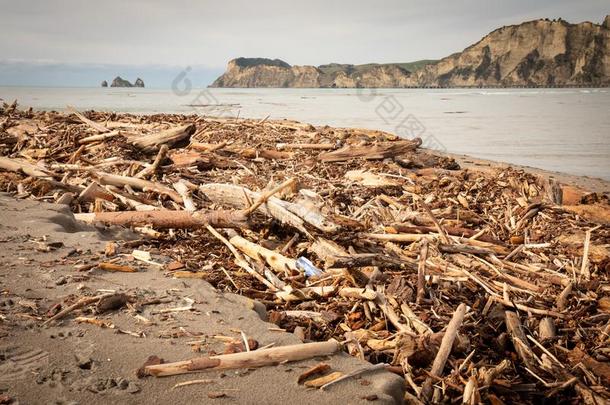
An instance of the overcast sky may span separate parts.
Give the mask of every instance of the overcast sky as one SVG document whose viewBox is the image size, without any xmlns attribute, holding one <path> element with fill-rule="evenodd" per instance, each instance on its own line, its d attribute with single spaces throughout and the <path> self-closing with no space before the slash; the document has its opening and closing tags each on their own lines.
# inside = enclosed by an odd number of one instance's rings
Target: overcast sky
<svg viewBox="0 0 610 405">
<path fill-rule="evenodd" d="M 223 70 L 228 60 L 239 56 L 280 58 L 292 64 L 400 62 L 443 57 L 465 48 L 495 28 L 537 18 L 562 18 L 572 22 L 590 21 L 600 23 L 610 11 L 609 0 L 468 0 L 464 1 L 360 0 L 339 1 L 321 0 L 290 1 L 286 0 L 234 0 L 212 1 L 179 0 L 169 1 L 156 0 L 102 1 L 72 0 L 0 0 L 0 61 L 43 65 L 48 64 L 156 65 L 181 67 L 199 65 L 212 71 Z"/>
</svg>

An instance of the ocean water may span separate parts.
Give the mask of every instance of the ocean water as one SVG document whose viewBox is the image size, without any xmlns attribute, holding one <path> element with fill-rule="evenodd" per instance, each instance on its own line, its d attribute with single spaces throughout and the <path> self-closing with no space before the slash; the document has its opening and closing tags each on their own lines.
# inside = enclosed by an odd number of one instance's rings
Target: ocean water
<svg viewBox="0 0 610 405">
<path fill-rule="evenodd" d="M 6 101 L 18 100 L 21 105 L 42 109 L 64 110 L 68 104 L 84 111 L 89 109 L 147 114 L 167 112 L 250 118 L 293 119 L 318 125 L 380 129 L 408 137 L 421 136 L 426 146 L 441 150 L 572 174 L 610 179 L 610 89 L 186 89 L 177 87 L 173 89 L 49 88 L 0 87 L 0 98 Z"/>
</svg>

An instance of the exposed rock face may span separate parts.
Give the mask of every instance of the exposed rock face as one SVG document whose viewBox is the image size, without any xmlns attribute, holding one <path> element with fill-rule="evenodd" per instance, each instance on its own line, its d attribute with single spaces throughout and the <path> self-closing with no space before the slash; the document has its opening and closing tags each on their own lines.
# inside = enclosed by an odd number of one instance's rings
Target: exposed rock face
<svg viewBox="0 0 610 405">
<path fill-rule="evenodd" d="M 106 80 L 105 80 L 101 82 L 101 87 L 108 87 L 108 84 Z"/>
<path fill-rule="evenodd" d="M 123 79 L 119 76 L 117 76 L 112 82 L 110 86 L 111 87 L 133 87 L 133 85 L 128 81 Z"/>
<path fill-rule="evenodd" d="M 292 67 L 288 64 L 278 59 L 273 60 L 262 58 L 237 58 L 228 63 L 227 71 L 214 82 L 212 87 L 319 87 L 318 80 L 319 73 L 315 67 L 309 66 L 298 66 Z"/>
<path fill-rule="evenodd" d="M 296 87 L 300 88 L 333 87 L 406 87 L 410 72 L 396 65 L 378 65 L 374 64 L 361 66 L 333 64 L 316 67 L 312 66 L 291 66 L 287 63 L 277 59 L 273 60 L 260 58 L 237 58 L 229 62 L 227 71 L 214 82 L 210 87 Z"/>
<path fill-rule="evenodd" d="M 500 28 L 492 32 L 480 41 L 460 52 L 413 70 L 405 68 L 405 64 L 331 65 L 311 66 L 292 66 L 278 59 L 240 58 L 230 61 L 226 72 L 213 83 L 210 87 L 407 87 L 548 86 L 610 86 L 610 16 L 607 16 L 601 25 L 585 22 L 578 24 L 570 24 L 560 19 L 555 21 L 543 19 Z"/>
<path fill-rule="evenodd" d="M 564 21 L 538 20 L 501 28 L 496 30 L 462 52 L 443 59 L 438 63 L 416 72 L 415 82 L 427 86 L 553 86 L 584 85 L 601 86 L 610 84 L 610 30 L 605 26 L 608 21 L 608 16 L 604 25 L 598 25 L 587 22 L 576 24 L 570 24 Z"/>
<path fill-rule="evenodd" d="M 144 82 L 141 78 L 137 78 L 134 84 L 134 87 L 139 87 L 144 88 L 145 86 Z"/>
</svg>

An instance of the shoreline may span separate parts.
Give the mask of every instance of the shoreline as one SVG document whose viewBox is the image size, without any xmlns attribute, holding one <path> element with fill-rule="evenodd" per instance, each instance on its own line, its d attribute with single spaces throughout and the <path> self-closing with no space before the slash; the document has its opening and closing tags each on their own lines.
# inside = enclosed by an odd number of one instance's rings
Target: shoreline
<svg viewBox="0 0 610 405">
<path fill-rule="evenodd" d="M 547 170 L 535 167 L 515 164 L 507 162 L 490 160 L 482 158 L 479 158 L 464 154 L 457 154 L 449 152 L 440 152 L 429 150 L 433 153 L 453 158 L 464 168 L 483 171 L 510 167 L 520 170 L 524 170 L 525 172 L 550 178 L 564 184 L 580 188 L 588 192 L 594 192 L 606 195 L 610 195 L 610 181 L 601 178 L 579 175 L 575 175 L 567 173 Z"/>
</svg>

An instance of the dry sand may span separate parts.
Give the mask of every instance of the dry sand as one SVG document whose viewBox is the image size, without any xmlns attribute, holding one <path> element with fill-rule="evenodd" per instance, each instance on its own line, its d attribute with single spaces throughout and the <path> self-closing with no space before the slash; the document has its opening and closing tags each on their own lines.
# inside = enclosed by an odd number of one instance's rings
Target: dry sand
<svg viewBox="0 0 610 405">
<path fill-rule="evenodd" d="M 251 370 L 217 371 L 162 378 L 137 379 L 135 372 L 151 354 L 169 361 L 185 360 L 196 356 L 186 342 L 204 339 L 203 351 L 214 350 L 222 354 L 224 344 L 210 337 L 216 335 L 240 337 L 236 330 L 242 330 L 261 344 L 287 345 L 301 342 L 295 335 L 271 330 L 277 326 L 262 321 L 251 300 L 236 295 L 219 293 L 205 281 L 166 278 L 153 264 L 138 273 L 77 272 L 74 264 L 98 263 L 103 255 L 105 240 L 129 239 L 132 235 L 124 230 L 104 235 L 75 221 L 67 207 L 16 199 L 0 193 L 0 278 L 2 285 L 0 304 L 0 391 L 20 404 L 153 403 L 179 403 L 304 404 L 352 404 L 369 402 L 364 397 L 377 396 L 377 403 L 396 403 L 403 400 L 403 379 L 386 371 L 377 371 L 339 383 L 325 391 L 309 389 L 297 384 L 296 379 L 301 372 L 321 359 L 291 363 Z M 113 329 L 75 323 L 71 317 L 54 326 L 40 327 L 40 320 L 49 308 L 71 294 L 79 296 L 85 291 L 100 289 L 146 292 L 151 298 L 165 296 L 172 299 L 168 304 L 146 306 L 140 314 L 156 323 L 148 326 L 138 322 L 131 312 L 121 311 L 101 316 L 117 327 Z M 342 353 L 325 359 L 336 371 L 349 372 L 367 364 Z M 167 316 L 151 314 L 159 309 L 180 306 L 184 296 L 195 300 L 195 311 L 177 313 Z M 177 383 L 196 379 L 211 379 L 211 383 L 172 388 Z M 49 252 L 38 251 L 43 240 L 47 243 L 62 242 L 63 246 Z M 223 392 L 227 397 L 210 400 L 207 395 L 209 391 Z M 142 333 L 142 338 L 118 333 L 118 329 Z"/>
</svg>

